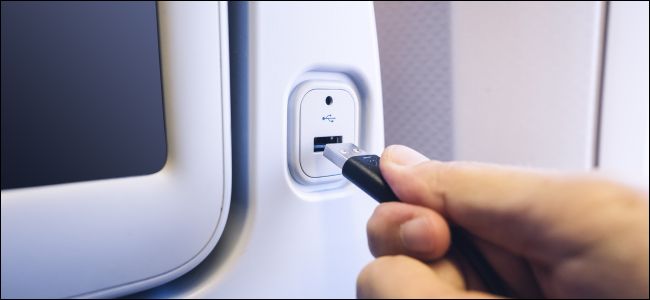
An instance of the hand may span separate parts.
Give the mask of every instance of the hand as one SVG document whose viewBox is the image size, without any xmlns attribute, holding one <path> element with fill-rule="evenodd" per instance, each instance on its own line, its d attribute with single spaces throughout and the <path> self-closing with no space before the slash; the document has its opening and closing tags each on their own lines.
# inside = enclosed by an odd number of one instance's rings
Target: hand
<svg viewBox="0 0 650 300">
<path fill-rule="evenodd" d="M 449 225 L 459 226 L 471 234 L 471 240 L 505 283 L 513 296 L 567 298 L 581 297 L 648 298 L 649 262 L 649 219 L 647 194 L 591 175 L 570 175 L 473 163 L 444 163 L 432 161 L 405 146 L 390 146 L 382 154 L 380 167 L 383 175 L 401 201 L 379 205 L 367 225 L 369 248 L 377 259 L 364 268 L 358 278 L 357 293 L 360 298 L 434 298 L 438 297 L 461 298 L 492 298 L 498 296 L 483 292 L 484 286 L 472 268 L 450 243 Z"/>
</svg>

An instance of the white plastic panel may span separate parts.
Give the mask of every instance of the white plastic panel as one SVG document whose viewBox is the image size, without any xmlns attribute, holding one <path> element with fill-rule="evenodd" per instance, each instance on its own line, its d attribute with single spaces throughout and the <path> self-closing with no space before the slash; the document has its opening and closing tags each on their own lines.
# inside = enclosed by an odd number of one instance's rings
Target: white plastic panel
<svg viewBox="0 0 650 300">
<path fill-rule="evenodd" d="M 452 71 L 454 123 L 454 158 L 460 160 L 473 160 L 564 169 L 592 169 L 595 157 L 596 115 L 598 102 L 603 29 L 603 2 L 451 2 Z"/>
<path fill-rule="evenodd" d="M 249 178 L 248 194 L 250 205 L 247 227 L 243 236 L 245 240 L 226 268 L 219 270 L 215 281 L 205 281 L 188 296 L 195 297 L 353 297 L 356 293 L 354 283 L 361 268 L 371 260 L 365 237 L 365 223 L 377 203 L 355 187 L 350 185 L 335 189 L 313 193 L 300 190 L 290 176 L 286 161 L 287 107 L 289 96 L 298 77 L 307 70 L 315 70 L 344 73 L 355 79 L 364 111 L 360 125 L 360 142 L 365 149 L 378 154 L 383 148 L 383 132 L 380 75 L 376 36 L 372 3 L 276 3 L 254 2 L 249 4 L 250 47 L 249 84 Z"/>
<path fill-rule="evenodd" d="M 159 284 L 179 276 L 198 264 L 209 252 L 219 239 L 227 217 L 230 200 L 230 155 L 227 11 L 225 4 L 213 3 L 161 2 L 159 6 L 159 14 L 166 125 L 169 154 L 167 163 L 161 171 L 151 175 L 2 191 L 2 298 L 110 297 L 129 293 Z"/>
<path fill-rule="evenodd" d="M 355 296 L 355 284 L 358 273 L 372 258 L 367 246 L 365 229 L 367 221 L 377 203 L 357 188 L 349 184 L 316 191 L 294 181 L 287 165 L 288 103 L 295 86 L 303 82 L 301 76 L 314 71 L 345 74 L 350 77 L 358 88 L 360 107 L 359 143 L 367 152 L 380 153 L 383 149 L 382 99 L 376 36 L 372 3 L 268 2 L 252 2 L 247 4 L 237 3 L 230 5 L 247 6 L 249 33 L 249 56 L 237 53 L 239 57 L 245 57 L 248 65 L 248 80 L 247 99 L 233 98 L 237 109 L 245 109 L 235 120 L 240 124 L 241 148 L 236 155 L 246 170 L 236 170 L 236 188 L 233 201 L 245 212 L 232 218 L 245 219 L 241 232 L 232 228 L 233 245 L 219 244 L 216 249 L 232 247 L 232 253 L 224 256 L 212 255 L 194 271 L 178 280 L 139 296 L 149 297 L 212 298 L 350 298 Z"/>
<path fill-rule="evenodd" d="M 649 92 L 649 8 L 648 2 L 616 2 L 612 1 L 609 5 L 603 96 L 599 168 L 625 181 L 648 189 L 649 175 L 649 124 L 648 105 L 650 97 Z"/>
</svg>

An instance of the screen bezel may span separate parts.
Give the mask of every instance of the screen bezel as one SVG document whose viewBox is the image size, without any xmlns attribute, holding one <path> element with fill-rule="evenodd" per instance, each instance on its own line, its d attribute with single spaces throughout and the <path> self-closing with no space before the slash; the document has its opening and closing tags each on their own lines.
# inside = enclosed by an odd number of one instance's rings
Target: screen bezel
<svg viewBox="0 0 650 300">
<path fill-rule="evenodd" d="M 2 109 L 2 190 L 153 174 L 161 170 L 167 161 L 167 147 L 165 130 L 157 2 L 13 2 L 3 2 Z M 121 20 L 120 24 L 111 24 L 110 20 Z"/>
<path fill-rule="evenodd" d="M 214 247 L 224 228 L 230 203 L 231 173 L 227 3 L 199 3 L 159 2 L 158 11 L 168 152 L 168 159 L 163 169 L 150 175 L 61 184 L 2 191 L 2 297 L 113 297 L 139 291 L 174 279 L 197 265 Z"/>
</svg>

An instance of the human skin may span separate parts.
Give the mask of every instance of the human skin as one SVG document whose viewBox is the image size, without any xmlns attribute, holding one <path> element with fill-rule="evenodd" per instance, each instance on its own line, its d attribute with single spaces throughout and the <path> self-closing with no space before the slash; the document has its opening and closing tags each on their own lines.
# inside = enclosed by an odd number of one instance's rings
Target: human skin
<svg viewBox="0 0 650 300">
<path fill-rule="evenodd" d="M 646 193 L 603 178 L 596 174 L 570 174 L 484 164 L 457 162 L 447 163 L 432 161 L 412 149 L 402 146 L 389 146 L 382 155 L 380 166 L 383 175 L 401 202 L 384 203 L 378 206 L 367 224 L 368 242 L 372 254 L 377 258 L 363 269 L 357 280 L 357 295 L 361 298 L 490 298 L 502 296 L 489 294 L 471 265 L 451 246 L 450 225 L 459 226 L 469 233 L 474 244 L 505 283 L 512 297 L 583 298 L 648 298 L 649 244 L 648 197 Z"/>
</svg>

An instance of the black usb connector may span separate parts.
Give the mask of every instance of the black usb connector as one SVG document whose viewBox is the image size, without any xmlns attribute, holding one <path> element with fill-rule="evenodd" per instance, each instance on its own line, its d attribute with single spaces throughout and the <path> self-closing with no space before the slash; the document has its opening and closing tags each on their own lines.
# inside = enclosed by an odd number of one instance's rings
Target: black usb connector
<svg viewBox="0 0 650 300">
<path fill-rule="evenodd" d="M 368 154 L 353 144 L 349 143 L 338 143 L 334 144 L 329 144 L 325 145 L 324 156 L 332 162 L 342 169 L 342 175 L 373 198 L 379 202 L 398 201 L 397 197 L 384 179 L 379 168 L 380 157 L 376 155 Z"/>
</svg>

